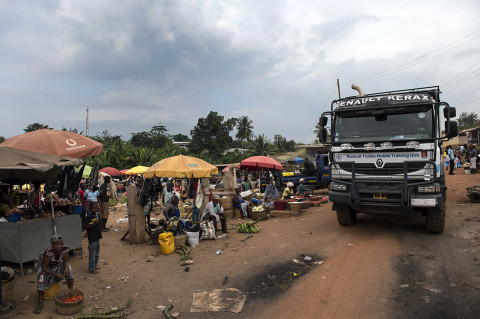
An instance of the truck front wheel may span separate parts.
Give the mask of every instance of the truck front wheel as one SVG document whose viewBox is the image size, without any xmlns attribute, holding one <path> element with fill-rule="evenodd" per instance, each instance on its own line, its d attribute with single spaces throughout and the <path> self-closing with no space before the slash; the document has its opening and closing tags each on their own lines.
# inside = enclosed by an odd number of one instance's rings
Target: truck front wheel
<svg viewBox="0 0 480 319">
<path fill-rule="evenodd" d="M 441 233 L 443 232 L 445 227 L 446 213 L 446 206 L 444 202 L 439 208 L 430 208 L 427 212 L 425 224 L 426 231 L 432 233 Z"/>
<path fill-rule="evenodd" d="M 356 223 L 356 217 L 357 215 L 355 211 L 349 207 L 344 205 L 336 211 L 337 216 L 337 220 L 340 225 L 351 225 Z"/>
</svg>

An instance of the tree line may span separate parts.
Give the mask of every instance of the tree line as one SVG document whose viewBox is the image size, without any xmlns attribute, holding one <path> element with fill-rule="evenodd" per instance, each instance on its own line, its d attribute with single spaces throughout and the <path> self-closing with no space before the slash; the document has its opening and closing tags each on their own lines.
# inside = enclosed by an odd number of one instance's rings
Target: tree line
<svg viewBox="0 0 480 319">
<path fill-rule="evenodd" d="M 273 155 L 281 153 L 294 151 L 297 144 L 294 140 L 288 140 L 280 134 L 276 134 L 271 141 L 265 134 L 253 135 L 253 121 L 246 116 L 235 118 L 226 118 L 216 112 L 211 111 L 205 118 L 199 118 L 196 125 L 190 132 L 190 136 L 183 134 L 169 134 L 167 127 L 159 123 L 153 126 L 150 130 L 132 133 L 129 139 L 125 140 L 119 135 L 115 135 L 107 130 L 89 137 L 104 144 L 104 152 L 98 157 L 101 167 L 111 166 L 120 169 L 130 168 L 139 165 L 150 166 L 162 159 L 181 154 L 200 158 L 212 164 L 235 163 L 240 161 L 248 156 L 259 155 Z M 54 129 L 45 124 L 31 123 L 23 130 L 27 133 L 43 128 Z M 188 148 L 182 148 L 173 142 L 189 142 Z M 63 126 L 62 130 L 83 134 L 75 128 L 67 128 Z M 93 165 L 94 159 L 88 158 L 86 164 Z"/>
</svg>

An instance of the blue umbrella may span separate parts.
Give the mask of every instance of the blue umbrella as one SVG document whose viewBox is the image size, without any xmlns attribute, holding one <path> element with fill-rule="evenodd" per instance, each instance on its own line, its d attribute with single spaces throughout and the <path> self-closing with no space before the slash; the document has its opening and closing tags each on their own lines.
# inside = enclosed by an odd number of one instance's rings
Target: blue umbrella
<svg viewBox="0 0 480 319">
<path fill-rule="evenodd" d="M 302 164 L 304 163 L 304 159 L 299 157 L 296 157 L 292 158 L 286 161 L 289 163 L 295 163 Z"/>
</svg>

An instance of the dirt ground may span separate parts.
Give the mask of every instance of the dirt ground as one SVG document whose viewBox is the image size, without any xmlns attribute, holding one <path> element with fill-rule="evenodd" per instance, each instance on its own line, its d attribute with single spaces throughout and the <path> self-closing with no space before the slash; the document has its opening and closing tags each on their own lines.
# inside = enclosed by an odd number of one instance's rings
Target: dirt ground
<svg viewBox="0 0 480 319">
<path fill-rule="evenodd" d="M 247 239 L 248 235 L 236 233 L 236 220 L 229 220 L 230 233 L 224 238 L 213 241 L 202 241 L 191 253 L 194 262 L 186 273 L 178 254 L 161 255 L 159 246 L 148 243 L 134 246 L 120 240 L 129 225 L 116 221 L 127 216 L 122 207 L 112 212 L 109 222 L 110 230 L 101 241 L 100 273 L 96 275 L 88 274 L 87 239 L 83 239 L 84 258 L 70 256 L 75 275 L 75 286 L 86 293 L 84 314 L 121 305 L 132 297 L 133 303 L 129 310 L 129 318 L 162 318 L 158 306 L 174 305 L 171 313 L 178 312 L 181 318 L 453 318 L 478 318 L 480 311 L 480 204 L 472 204 L 467 197 L 465 187 L 480 184 L 480 174 L 466 175 L 458 168 L 455 176 L 447 176 L 448 191 L 446 228 L 444 234 L 429 234 L 424 231 L 424 218 L 420 216 L 359 215 L 357 225 L 347 227 L 338 225 L 330 203 L 308 209 L 296 217 L 274 218 L 258 223 L 260 232 Z M 228 312 L 190 313 L 193 292 L 208 291 L 219 288 L 237 288 L 248 294 L 243 311 L 237 314 Z M 62 318 L 69 317 L 56 314 L 54 301 L 45 301 L 43 313 L 33 316 L 32 311 L 37 300 L 34 273 L 22 277 L 17 274 L 14 295 L 19 318 Z M 316 264 L 303 262 L 305 256 L 312 257 Z M 34 264 L 25 264 L 30 270 Z"/>
</svg>

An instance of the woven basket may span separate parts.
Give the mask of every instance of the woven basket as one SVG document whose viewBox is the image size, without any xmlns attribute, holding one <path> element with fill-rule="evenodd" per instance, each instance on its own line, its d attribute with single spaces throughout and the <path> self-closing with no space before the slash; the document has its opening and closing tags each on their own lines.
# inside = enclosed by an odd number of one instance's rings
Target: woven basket
<svg viewBox="0 0 480 319">
<path fill-rule="evenodd" d="M 221 206 L 225 209 L 223 210 L 232 209 L 233 207 L 232 199 L 230 197 L 220 198 Z"/>
<path fill-rule="evenodd" d="M 175 249 L 176 248 L 180 248 L 182 245 L 186 245 L 187 241 L 187 235 L 185 234 L 186 235 L 173 236 L 174 240 Z"/>
<path fill-rule="evenodd" d="M 262 211 L 264 212 L 252 212 L 252 220 L 258 220 L 260 217 L 260 220 L 267 220 L 268 218 L 267 210 Z"/>
<path fill-rule="evenodd" d="M 232 219 L 234 217 L 234 213 L 233 209 L 224 209 L 224 213 L 223 213 L 226 219 Z"/>
<path fill-rule="evenodd" d="M 8 267 L 1 267 L 1 271 L 2 291 L 2 300 L 13 300 L 14 284 L 15 280 L 14 275 L 14 270 Z"/>
<path fill-rule="evenodd" d="M 55 299 L 56 309 L 57 313 L 67 315 L 77 313 L 81 308 L 83 304 L 84 300 L 84 294 L 81 290 L 77 289 L 70 290 L 65 290 L 58 292 L 55 296 L 54 301 Z M 72 303 L 68 303 L 62 302 L 63 299 L 69 297 L 76 295 L 81 295 L 82 299 L 78 301 Z"/>
</svg>

